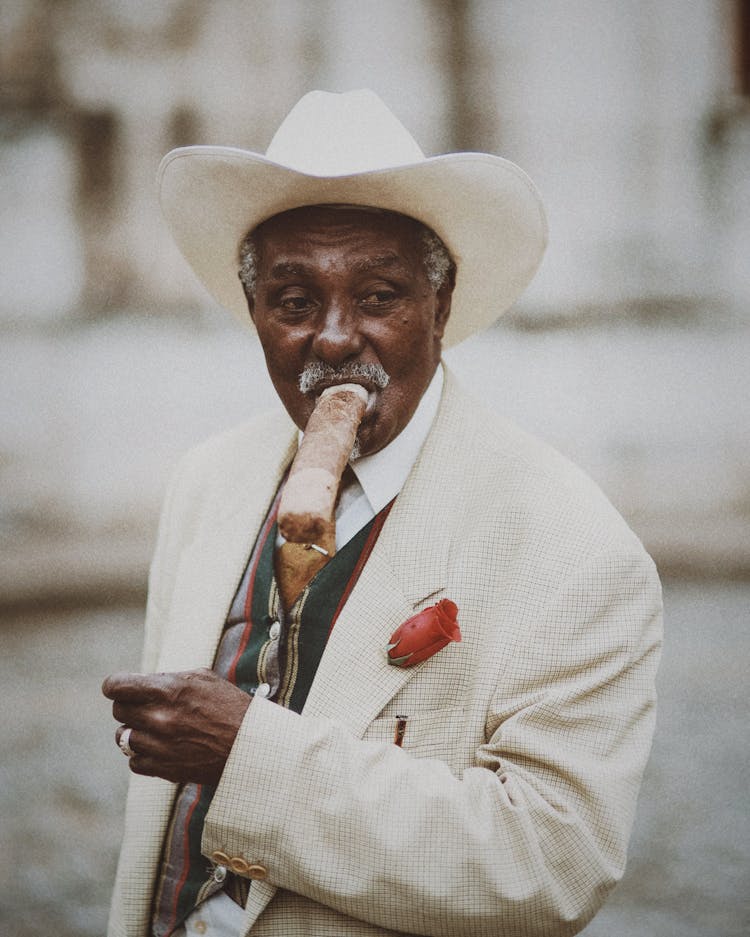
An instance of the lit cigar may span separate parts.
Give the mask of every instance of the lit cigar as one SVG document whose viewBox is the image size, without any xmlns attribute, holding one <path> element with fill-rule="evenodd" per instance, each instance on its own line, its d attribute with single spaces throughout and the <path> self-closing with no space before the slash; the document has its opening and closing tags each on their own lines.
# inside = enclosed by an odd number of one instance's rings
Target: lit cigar
<svg viewBox="0 0 750 937">
<path fill-rule="evenodd" d="M 314 544 L 333 555 L 335 548 L 335 506 L 340 480 L 353 449 L 358 428 L 364 415 L 369 394 L 361 385 L 350 383 L 333 386 L 323 391 L 308 421 L 301 444 L 291 467 L 281 498 L 278 514 L 278 528 L 286 540 L 295 543 Z"/>
</svg>

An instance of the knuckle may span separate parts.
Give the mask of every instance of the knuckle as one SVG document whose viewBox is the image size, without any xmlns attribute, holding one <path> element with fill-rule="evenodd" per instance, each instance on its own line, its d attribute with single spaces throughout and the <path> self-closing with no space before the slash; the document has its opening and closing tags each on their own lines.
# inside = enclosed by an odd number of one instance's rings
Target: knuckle
<svg viewBox="0 0 750 937">
<path fill-rule="evenodd" d="M 172 720 L 172 718 L 169 712 L 163 708 L 159 707 L 153 709 L 150 713 L 149 723 L 153 731 L 157 732 L 162 731 L 168 728 Z"/>
</svg>

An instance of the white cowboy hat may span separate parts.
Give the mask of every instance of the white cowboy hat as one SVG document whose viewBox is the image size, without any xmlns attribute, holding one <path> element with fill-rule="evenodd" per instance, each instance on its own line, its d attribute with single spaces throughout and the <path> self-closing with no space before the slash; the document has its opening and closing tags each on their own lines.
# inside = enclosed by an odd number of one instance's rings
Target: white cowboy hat
<svg viewBox="0 0 750 937">
<path fill-rule="evenodd" d="M 457 281 L 445 341 L 449 346 L 490 324 L 516 300 L 536 272 L 546 245 L 546 220 L 540 196 L 528 176 L 517 165 L 491 154 L 466 152 L 426 158 L 417 143 L 376 94 L 365 90 L 337 94 L 315 91 L 304 96 L 281 124 L 265 155 L 230 147 L 196 146 L 174 149 L 163 158 L 158 175 L 161 207 L 175 241 L 192 268 L 214 297 L 244 322 L 250 323 L 246 299 L 238 277 L 238 247 L 245 234 L 272 215 L 301 206 L 336 203 L 377 207 L 408 215 L 426 224 L 442 238 L 457 264 Z"/>
</svg>

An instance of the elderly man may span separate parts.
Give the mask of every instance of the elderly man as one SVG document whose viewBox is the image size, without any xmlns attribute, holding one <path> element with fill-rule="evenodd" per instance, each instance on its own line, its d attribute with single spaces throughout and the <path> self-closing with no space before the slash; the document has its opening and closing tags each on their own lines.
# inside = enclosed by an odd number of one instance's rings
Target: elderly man
<svg viewBox="0 0 750 937">
<path fill-rule="evenodd" d="M 266 155 L 201 146 L 174 151 L 161 165 L 161 204 L 178 244 L 202 280 L 226 306 L 253 319 L 284 414 L 272 413 L 212 440 L 186 456 L 169 488 L 151 573 L 142 674 L 111 675 L 103 685 L 119 725 L 115 736 L 133 771 L 109 934 L 139 937 L 210 933 L 224 935 L 511 935 L 576 933 L 591 918 L 623 871 L 629 830 L 653 728 L 655 672 L 660 638 L 660 591 L 652 562 L 594 484 L 557 454 L 467 398 L 441 360 L 441 348 L 494 321 L 531 279 L 545 247 L 544 215 L 534 187 L 516 166 L 484 153 L 426 158 L 394 117 L 372 93 L 315 94 L 305 96 L 280 127 Z M 357 409 L 331 489 L 335 526 L 329 542 L 293 542 L 279 505 L 296 482 L 324 471 L 310 461 L 317 433 L 327 448 L 339 428 L 321 402 L 345 400 Z"/>
</svg>

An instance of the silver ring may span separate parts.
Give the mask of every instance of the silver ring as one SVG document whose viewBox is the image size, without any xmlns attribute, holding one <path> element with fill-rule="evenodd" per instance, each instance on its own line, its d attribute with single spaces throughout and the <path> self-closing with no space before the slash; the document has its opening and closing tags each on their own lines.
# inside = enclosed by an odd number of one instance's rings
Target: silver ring
<svg viewBox="0 0 750 937">
<path fill-rule="evenodd" d="M 126 727 L 121 734 L 118 744 L 122 752 L 130 759 L 135 753 L 129 744 L 132 731 L 131 727 Z"/>
</svg>

